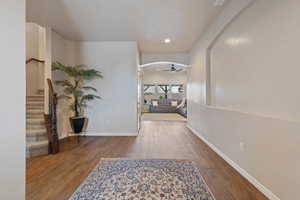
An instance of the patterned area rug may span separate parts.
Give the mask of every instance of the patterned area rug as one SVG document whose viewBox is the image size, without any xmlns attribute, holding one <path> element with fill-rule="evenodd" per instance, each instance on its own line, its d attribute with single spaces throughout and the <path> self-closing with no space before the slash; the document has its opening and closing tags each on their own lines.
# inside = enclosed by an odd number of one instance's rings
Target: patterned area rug
<svg viewBox="0 0 300 200">
<path fill-rule="evenodd" d="M 180 160 L 137 160 L 115 159 L 103 159 L 83 183 L 72 196 L 69 200 L 214 200 L 213 196 L 210 192 L 201 175 L 197 167 L 193 162 Z"/>
</svg>

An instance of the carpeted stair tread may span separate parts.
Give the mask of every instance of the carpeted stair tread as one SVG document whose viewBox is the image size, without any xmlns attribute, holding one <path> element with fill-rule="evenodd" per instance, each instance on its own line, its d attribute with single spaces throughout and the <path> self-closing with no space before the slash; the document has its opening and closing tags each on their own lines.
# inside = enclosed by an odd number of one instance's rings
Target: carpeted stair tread
<svg viewBox="0 0 300 200">
<path fill-rule="evenodd" d="M 42 135 L 46 135 L 47 133 L 46 129 L 29 129 L 31 130 L 27 130 L 26 133 L 27 136 L 35 136 Z"/>
<path fill-rule="evenodd" d="M 29 109 L 31 110 L 27 110 L 26 113 L 29 114 L 43 114 L 44 112 L 44 110 L 40 109 Z"/>
<path fill-rule="evenodd" d="M 27 109 L 27 112 L 33 111 L 37 111 L 44 112 L 44 108 L 42 107 L 38 107 L 32 106 L 34 107 L 27 106 L 26 111 Z"/>
<path fill-rule="evenodd" d="M 27 143 L 26 156 L 28 157 L 32 157 L 37 156 L 44 155 L 48 154 L 48 139 L 44 118 L 44 99 L 43 90 L 40 90 L 39 94 L 35 95 L 31 95 L 26 97 L 26 145 Z"/>
<path fill-rule="evenodd" d="M 34 107 L 35 105 L 35 107 L 39 106 L 40 107 L 44 107 L 44 102 L 40 102 L 36 101 L 35 102 L 31 102 L 26 104 L 26 107 L 30 106 L 29 107 L 31 106 Z"/>
<path fill-rule="evenodd" d="M 45 123 L 44 118 L 38 118 L 34 119 L 27 119 L 26 122 L 27 125 L 43 125 L 44 127 Z"/>
<path fill-rule="evenodd" d="M 26 148 L 26 157 L 33 157 L 37 156 L 46 155 L 48 154 L 48 141 L 46 140 L 42 140 L 44 141 L 35 141 L 33 142 L 27 141 Z"/>
<path fill-rule="evenodd" d="M 28 95 L 25 97 L 30 98 L 44 98 L 44 95 L 42 94 L 36 94 L 34 95 Z"/>
<path fill-rule="evenodd" d="M 27 142 L 27 145 L 26 143 L 27 148 L 31 149 L 36 148 L 44 147 L 47 146 L 48 148 L 48 141 L 44 140 L 46 141 L 31 142 Z"/>
</svg>

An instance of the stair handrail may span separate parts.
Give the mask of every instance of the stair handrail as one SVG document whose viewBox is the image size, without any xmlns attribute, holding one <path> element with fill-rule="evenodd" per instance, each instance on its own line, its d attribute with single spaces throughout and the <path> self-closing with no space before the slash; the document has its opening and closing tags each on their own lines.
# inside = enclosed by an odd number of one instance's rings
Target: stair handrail
<svg viewBox="0 0 300 200">
<path fill-rule="evenodd" d="M 54 88 L 51 79 L 47 79 L 47 81 L 49 89 L 49 114 L 44 114 L 46 126 L 49 142 L 49 153 L 54 154 L 58 153 L 59 151 L 59 140 L 57 130 L 57 99 L 58 101 L 57 95 L 54 90 Z"/>
<path fill-rule="evenodd" d="M 27 60 L 26 59 L 26 64 L 27 64 L 33 61 L 40 63 L 45 63 L 45 61 L 44 60 L 40 60 L 35 58 L 31 58 Z"/>
<path fill-rule="evenodd" d="M 56 92 L 55 94 L 54 89 L 51 79 L 48 78 L 47 81 L 49 89 L 49 97 L 56 95 Z"/>
</svg>

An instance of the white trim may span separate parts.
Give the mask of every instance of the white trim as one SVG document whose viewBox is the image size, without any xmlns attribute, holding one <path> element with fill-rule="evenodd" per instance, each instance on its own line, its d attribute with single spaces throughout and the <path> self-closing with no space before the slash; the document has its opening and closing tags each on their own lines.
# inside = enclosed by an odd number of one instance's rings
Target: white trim
<svg viewBox="0 0 300 200">
<path fill-rule="evenodd" d="M 175 62 L 170 62 L 160 61 L 158 62 L 147 63 L 139 66 L 141 67 L 141 68 L 153 66 L 158 65 L 172 65 L 172 64 L 177 66 L 184 67 L 189 67 L 188 65 Z"/>
<path fill-rule="evenodd" d="M 87 133 L 76 134 L 70 133 L 69 136 L 79 136 L 77 135 L 84 136 L 138 136 L 138 133 L 103 133 L 89 132 L 85 132 Z"/>
<path fill-rule="evenodd" d="M 237 171 L 244 177 L 253 185 L 267 197 L 271 200 L 281 200 L 267 188 L 263 185 L 246 171 L 233 161 L 226 155 L 214 145 L 207 140 L 198 132 L 194 129 L 188 124 L 187 123 L 187 128 L 204 142 L 215 152 L 222 158 L 231 166 Z"/>
<path fill-rule="evenodd" d="M 293 122 L 299 123 L 300 121 L 299 119 L 291 118 L 283 118 L 279 116 L 278 116 L 263 114 L 255 112 L 244 111 L 239 109 L 230 108 L 226 107 L 211 105 L 201 104 L 202 107 L 210 109 L 225 111 L 229 112 L 233 112 L 241 114 L 250 115 L 258 117 L 273 119 L 278 120 L 284 121 Z"/>
</svg>

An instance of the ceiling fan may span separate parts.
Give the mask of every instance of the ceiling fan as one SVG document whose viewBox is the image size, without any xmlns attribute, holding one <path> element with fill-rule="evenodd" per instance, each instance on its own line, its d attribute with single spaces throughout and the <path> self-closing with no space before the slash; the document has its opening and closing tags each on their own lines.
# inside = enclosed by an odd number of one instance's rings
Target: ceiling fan
<svg viewBox="0 0 300 200">
<path fill-rule="evenodd" d="M 172 64 L 170 69 L 162 70 L 165 71 L 174 72 L 178 72 L 183 71 L 183 68 L 176 68 L 174 64 Z"/>
</svg>

